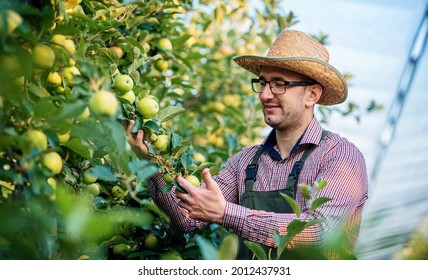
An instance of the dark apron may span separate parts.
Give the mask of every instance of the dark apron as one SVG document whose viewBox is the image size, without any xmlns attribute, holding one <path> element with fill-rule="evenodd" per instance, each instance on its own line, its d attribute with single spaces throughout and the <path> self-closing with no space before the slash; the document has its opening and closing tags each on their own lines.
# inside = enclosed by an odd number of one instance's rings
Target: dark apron
<svg viewBox="0 0 428 280">
<path fill-rule="evenodd" d="M 240 205 L 253 210 L 263 210 L 268 212 L 283 213 L 293 213 L 293 210 L 286 200 L 282 197 L 280 193 L 286 194 L 295 200 L 300 171 L 302 170 L 305 161 L 318 145 L 313 144 L 306 149 L 301 158 L 294 165 L 287 181 L 286 188 L 284 189 L 269 191 L 254 191 L 253 187 L 256 180 L 258 165 L 258 161 L 263 151 L 262 145 L 257 151 L 251 162 L 246 168 L 245 191 L 242 195 Z M 253 258 L 253 252 L 243 243 L 245 239 L 239 236 L 239 246 L 237 259 L 250 260 Z M 272 249 L 271 255 L 274 259 L 277 256 L 276 249 L 261 244 L 267 255 L 269 255 L 269 250 Z M 323 131 L 320 142 L 328 133 L 328 131 L 324 130 Z"/>
</svg>

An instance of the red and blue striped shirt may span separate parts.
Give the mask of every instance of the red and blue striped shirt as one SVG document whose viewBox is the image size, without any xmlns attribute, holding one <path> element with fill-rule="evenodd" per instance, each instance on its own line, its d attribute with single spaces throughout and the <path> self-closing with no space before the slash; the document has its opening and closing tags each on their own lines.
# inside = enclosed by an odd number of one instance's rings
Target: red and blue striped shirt
<svg viewBox="0 0 428 280">
<path fill-rule="evenodd" d="M 302 213 L 298 219 L 295 214 L 278 213 L 249 209 L 240 205 L 240 199 L 245 190 L 246 168 L 260 146 L 256 145 L 245 148 L 228 160 L 223 169 L 214 179 L 218 184 L 227 202 L 222 226 L 228 230 L 237 234 L 249 240 L 276 248 L 273 234 L 287 235 L 287 227 L 290 222 L 296 219 L 306 221 L 318 218 L 325 218 L 326 222 L 316 224 L 306 229 L 292 240 L 292 246 L 306 245 L 313 246 L 322 246 L 328 243 L 328 236 L 333 236 L 341 231 L 347 239 L 347 250 L 351 250 L 357 239 L 362 216 L 363 207 L 368 197 L 368 184 L 367 171 L 364 157 L 357 147 L 346 139 L 334 133 L 330 133 L 321 141 L 322 128 L 315 116 L 287 159 L 281 159 L 276 143 L 275 133 L 271 133 L 269 137 L 263 142 L 265 152 L 260 156 L 257 177 L 253 187 L 253 191 L 267 191 L 285 189 L 288 177 L 295 162 L 300 159 L 308 144 L 314 144 L 319 145 L 306 160 L 297 183 L 313 185 L 316 180 L 324 179 L 329 183 L 318 195 L 333 199 L 319 207 L 315 212 L 310 212 L 300 192 L 296 193 L 296 200 L 302 209 Z M 150 189 L 154 202 L 171 217 L 172 223 L 182 231 L 188 232 L 204 227 L 207 223 L 195 220 L 189 218 L 185 210 L 178 206 L 178 201 L 173 192 L 162 193 L 161 189 L 165 183 L 160 173 L 151 178 Z"/>
</svg>

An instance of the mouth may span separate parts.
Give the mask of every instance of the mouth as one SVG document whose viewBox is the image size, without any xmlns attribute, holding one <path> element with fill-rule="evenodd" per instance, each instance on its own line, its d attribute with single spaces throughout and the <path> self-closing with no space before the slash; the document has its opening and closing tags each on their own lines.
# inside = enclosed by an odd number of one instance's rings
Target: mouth
<svg viewBox="0 0 428 280">
<path fill-rule="evenodd" d="M 277 109 L 281 109 L 281 106 L 274 104 L 263 104 L 263 108 L 265 112 L 268 112 L 273 111 Z"/>
</svg>

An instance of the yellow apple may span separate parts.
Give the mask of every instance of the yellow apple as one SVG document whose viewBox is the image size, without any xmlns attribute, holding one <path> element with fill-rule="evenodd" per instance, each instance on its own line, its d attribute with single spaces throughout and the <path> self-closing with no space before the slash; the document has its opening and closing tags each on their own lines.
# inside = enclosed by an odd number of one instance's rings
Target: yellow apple
<svg viewBox="0 0 428 280">
<path fill-rule="evenodd" d="M 57 133 L 58 138 L 61 144 L 65 143 L 69 140 L 71 135 L 70 132 L 71 131 L 68 131 L 64 133 Z"/>
<path fill-rule="evenodd" d="M 42 151 L 46 150 L 47 148 L 47 144 L 48 144 L 46 135 L 42 132 L 38 130 L 32 129 L 34 130 L 29 130 L 24 136 L 22 139 L 22 142 L 21 142 L 24 153 L 28 153 L 32 150 L 36 148 L 38 148 Z"/>
<path fill-rule="evenodd" d="M 2 12 L 0 18 L 0 29 L 1 31 L 5 31 L 5 34 L 9 35 L 13 33 L 15 30 L 23 21 L 22 17 L 16 12 L 12 10 L 7 9 Z M 6 23 L 6 27 L 5 28 L 4 23 Z"/>
<path fill-rule="evenodd" d="M 38 68 L 43 69 L 51 68 L 53 65 L 55 61 L 55 53 L 48 45 L 40 43 L 33 48 L 32 53 L 32 60 L 34 64 L 34 66 Z"/>
<path fill-rule="evenodd" d="M 50 152 L 43 156 L 42 160 L 42 164 L 46 167 L 51 171 L 51 175 L 56 175 L 60 173 L 62 169 L 62 159 L 60 155 L 58 153 L 54 152 Z"/>
<path fill-rule="evenodd" d="M 80 76 L 81 74 L 79 69 L 75 66 L 70 66 L 72 67 L 66 67 L 63 69 L 62 76 L 65 81 L 67 81 L 67 84 L 70 86 L 74 86 L 78 84 L 73 78 L 76 76 Z"/>
<path fill-rule="evenodd" d="M 47 78 L 48 83 L 54 87 L 58 87 L 62 85 L 62 80 L 61 75 L 57 72 L 50 72 Z"/>
<path fill-rule="evenodd" d="M 76 121 L 80 121 L 80 122 L 85 120 L 89 118 L 90 112 L 89 108 L 87 107 L 85 107 L 83 111 L 80 115 L 76 117 Z"/>
<path fill-rule="evenodd" d="M 158 71 L 162 73 L 163 72 L 167 70 L 168 68 L 168 61 L 167 61 L 163 59 L 160 59 L 155 61 L 154 66 Z"/>
<path fill-rule="evenodd" d="M 193 186 L 199 187 L 200 185 L 200 181 L 197 177 L 193 175 L 188 175 L 190 176 L 185 177 L 186 180 L 190 182 Z"/>
<path fill-rule="evenodd" d="M 172 51 L 173 47 L 171 41 L 167 38 L 163 38 L 159 40 L 159 46 L 165 50 L 170 51 Z"/>
<path fill-rule="evenodd" d="M 76 6 L 80 4 L 82 0 L 65 0 L 66 10 L 75 8 Z"/>
</svg>

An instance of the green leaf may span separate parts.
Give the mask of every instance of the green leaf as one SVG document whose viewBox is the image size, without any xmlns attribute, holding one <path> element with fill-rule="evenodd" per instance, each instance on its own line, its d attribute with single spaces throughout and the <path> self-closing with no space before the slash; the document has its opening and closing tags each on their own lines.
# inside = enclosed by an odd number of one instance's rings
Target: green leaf
<svg viewBox="0 0 428 280">
<path fill-rule="evenodd" d="M 51 119 L 51 121 L 56 123 L 66 120 L 64 119 L 69 119 L 80 115 L 84 110 L 87 104 L 81 100 L 76 100 L 78 101 L 63 104 L 58 114 L 56 114 L 54 118 Z"/>
<path fill-rule="evenodd" d="M 267 256 L 265 251 L 261 245 L 261 244 L 249 241 L 245 241 L 243 242 L 247 247 L 247 248 L 251 250 L 254 254 L 257 259 L 262 260 L 267 260 Z"/>
<path fill-rule="evenodd" d="M 117 181 L 117 177 L 110 169 L 103 165 L 95 165 L 88 171 L 89 175 L 97 178 L 100 180 L 102 180 L 108 182 L 112 182 Z"/>
<path fill-rule="evenodd" d="M 292 198 L 289 196 L 285 194 L 281 193 L 281 194 L 289 204 L 293 210 L 293 211 L 296 215 L 298 218 L 301 214 L 301 210 L 300 207 L 296 201 Z"/>
<path fill-rule="evenodd" d="M 311 195 L 312 188 L 313 187 L 307 184 L 299 184 L 298 186 L 301 192 L 303 197 L 307 200 L 309 200 Z"/>
<path fill-rule="evenodd" d="M 185 169 L 189 169 L 188 168 L 193 162 L 192 157 L 187 153 L 185 152 L 181 155 L 180 160 L 182 164 Z"/>
<path fill-rule="evenodd" d="M 150 129 L 157 133 L 158 133 L 160 128 L 157 122 L 152 120 L 149 120 L 145 122 L 143 128 Z"/>
<path fill-rule="evenodd" d="M 29 85 L 28 83 L 28 88 L 30 92 L 31 92 L 35 95 L 39 97 L 47 97 L 51 96 L 48 91 L 44 88 L 40 86 L 37 86 L 31 83 Z"/>
<path fill-rule="evenodd" d="M 75 138 L 71 139 L 64 144 L 64 146 L 72 150 L 83 157 L 89 160 L 91 160 L 93 155 L 93 150 L 89 147 L 87 143 L 82 140 L 78 138 Z"/>
<path fill-rule="evenodd" d="M 179 106 L 169 106 L 167 107 L 162 109 L 158 112 L 157 117 L 157 118 L 160 123 L 162 123 L 177 116 L 178 115 L 184 112 L 185 110 L 183 107 Z"/>
<path fill-rule="evenodd" d="M 320 191 L 326 187 L 327 185 L 327 180 L 323 179 L 315 181 L 314 185 L 315 185 L 318 191 Z"/>
<path fill-rule="evenodd" d="M 273 236 L 275 242 L 277 246 L 277 258 L 279 259 L 283 252 L 286 250 L 287 246 L 292 239 L 292 236 L 287 235 L 283 235 L 275 234 Z"/>
<path fill-rule="evenodd" d="M 316 209 L 323 204 L 331 200 L 331 198 L 325 197 L 320 197 L 316 199 L 315 199 L 312 203 L 310 207 L 310 211 L 315 212 Z"/>
<path fill-rule="evenodd" d="M 292 223 L 291 221 L 287 227 L 287 235 L 291 237 L 291 238 L 295 236 L 300 233 L 307 228 L 324 221 L 324 219 L 316 219 L 308 221 L 293 220 Z"/>
<path fill-rule="evenodd" d="M 219 253 L 219 258 L 222 260 L 232 260 L 236 259 L 237 254 L 238 250 L 238 236 L 233 234 L 228 234 L 223 240 L 220 245 L 218 255 Z"/>
<path fill-rule="evenodd" d="M 219 258 L 218 253 L 216 248 L 212 242 L 203 237 L 198 235 L 196 238 L 196 241 L 200 249 L 202 256 L 203 259 L 206 260 L 218 260 Z"/>
<path fill-rule="evenodd" d="M 192 172 L 197 172 L 202 170 L 206 168 L 209 168 L 215 165 L 214 163 L 210 162 L 206 162 L 201 164 Z"/>
<path fill-rule="evenodd" d="M 159 207 L 150 200 L 146 199 L 142 201 L 141 200 L 141 205 L 146 209 L 156 214 L 164 221 L 169 224 L 170 223 L 170 219 L 168 215 L 163 212 Z"/>
<path fill-rule="evenodd" d="M 293 237 L 298 234 L 302 232 L 305 228 L 305 226 L 307 222 L 302 221 L 298 220 L 293 220 L 292 223 L 291 221 L 287 227 L 287 235 L 291 237 Z"/>
</svg>

